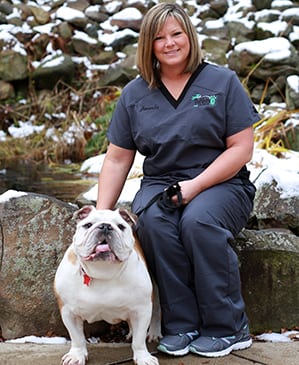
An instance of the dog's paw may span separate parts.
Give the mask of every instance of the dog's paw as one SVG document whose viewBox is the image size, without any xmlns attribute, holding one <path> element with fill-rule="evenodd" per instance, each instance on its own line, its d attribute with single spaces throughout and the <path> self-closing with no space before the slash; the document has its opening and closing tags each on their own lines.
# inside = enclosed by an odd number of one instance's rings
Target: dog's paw
<svg viewBox="0 0 299 365">
<path fill-rule="evenodd" d="M 150 353 L 146 353 L 142 355 L 140 354 L 135 357 L 134 355 L 134 363 L 137 365 L 159 365 L 159 363 L 158 359 L 154 356 L 153 357 Z"/>
<path fill-rule="evenodd" d="M 150 342 L 158 342 L 162 337 L 161 328 L 161 324 L 160 317 L 161 316 L 157 315 L 157 310 L 153 315 L 151 320 L 150 325 L 147 332 L 147 341 Z"/>
<path fill-rule="evenodd" d="M 76 350 L 72 349 L 69 352 L 63 356 L 61 362 L 62 365 L 85 365 L 86 361 L 88 360 L 88 356 L 86 351 L 77 349 Z"/>
<path fill-rule="evenodd" d="M 147 334 L 147 342 L 160 342 L 158 341 L 162 338 L 162 334 L 160 328 L 156 328 L 150 327 Z"/>
</svg>

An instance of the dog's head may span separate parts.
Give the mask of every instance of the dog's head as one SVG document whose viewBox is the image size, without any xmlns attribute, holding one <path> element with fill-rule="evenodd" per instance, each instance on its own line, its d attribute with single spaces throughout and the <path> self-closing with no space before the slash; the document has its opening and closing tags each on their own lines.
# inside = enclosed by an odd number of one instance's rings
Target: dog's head
<svg viewBox="0 0 299 365">
<path fill-rule="evenodd" d="M 134 223 L 133 217 L 125 210 L 98 210 L 93 206 L 86 206 L 74 213 L 74 217 L 77 221 L 77 226 L 75 234 L 73 238 L 74 249 L 81 260 L 90 261 L 100 260 L 116 262 L 121 262 L 126 260 L 129 256 L 134 246 L 134 238 L 132 230 L 132 226 Z"/>
</svg>

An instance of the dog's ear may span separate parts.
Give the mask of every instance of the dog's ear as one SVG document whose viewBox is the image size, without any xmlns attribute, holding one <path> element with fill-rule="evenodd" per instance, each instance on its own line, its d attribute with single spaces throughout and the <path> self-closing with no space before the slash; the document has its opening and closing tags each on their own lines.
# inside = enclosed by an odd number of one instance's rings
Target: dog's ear
<svg viewBox="0 0 299 365">
<path fill-rule="evenodd" d="M 74 220 L 79 221 L 85 219 L 90 213 L 92 211 L 95 209 L 97 209 L 92 205 L 89 205 L 85 206 L 80 209 L 73 214 L 73 219 L 76 219 Z"/>
<path fill-rule="evenodd" d="M 132 228 L 132 229 L 134 228 L 137 221 L 137 216 L 132 213 L 128 212 L 128 210 L 120 208 L 118 211 L 121 216 Z"/>
</svg>

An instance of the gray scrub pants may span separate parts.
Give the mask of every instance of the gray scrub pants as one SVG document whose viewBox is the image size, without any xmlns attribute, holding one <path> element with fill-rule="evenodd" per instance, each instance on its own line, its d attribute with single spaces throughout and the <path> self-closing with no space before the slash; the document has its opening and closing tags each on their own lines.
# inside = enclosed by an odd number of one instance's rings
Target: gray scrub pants
<svg viewBox="0 0 299 365">
<path fill-rule="evenodd" d="M 172 212 L 163 211 L 154 203 L 140 214 L 137 225 L 137 234 L 141 242 L 149 267 L 158 285 L 162 314 L 162 326 L 163 334 L 175 334 L 188 332 L 196 329 L 200 331 L 202 336 L 214 336 L 219 337 L 232 335 L 240 330 L 248 321 L 245 311 L 245 307 L 241 292 L 238 257 L 230 245 L 230 240 L 245 226 L 252 208 L 255 190 L 253 186 L 227 182 L 215 186 L 201 193 L 187 205 Z M 138 215 L 138 210 L 156 194 L 164 189 L 166 184 L 155 184 L 142 188 L 135 198 L 132 208 Z"/>
</svg>

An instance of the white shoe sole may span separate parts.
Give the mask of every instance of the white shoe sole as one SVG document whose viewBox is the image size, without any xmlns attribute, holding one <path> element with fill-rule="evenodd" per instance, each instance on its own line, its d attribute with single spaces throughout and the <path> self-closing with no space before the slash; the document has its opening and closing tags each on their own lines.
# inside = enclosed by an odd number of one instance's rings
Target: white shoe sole
<svg viewBox="0 0 299 365">
<path fill-rule="evenodd" d="M 197 351 L 196 348 L 192 347 L 192 344 L 189 349 L 191 351 L 190 352 L 206 357 L 220 357 L 225 356 L 231 353 L 232 351 L 241 350 L 248 348 L 252 345 L 252 339 L 250 339 L 248 340 L 243 342 L 239 342 L 234 344 L 227 348 L 221 351 L 215 352 L 205 352 Z"/>
<path fill-rule="evenodd" d="M 177 356 L 183 356 L 189 353 L 189 345 L 183 349 L 174 351 L 169 351 L 165 346 L 161 345 L 160 345 L 156 348 L 160 351 L 166 353 L 170 355 Z"/>
</svg>

